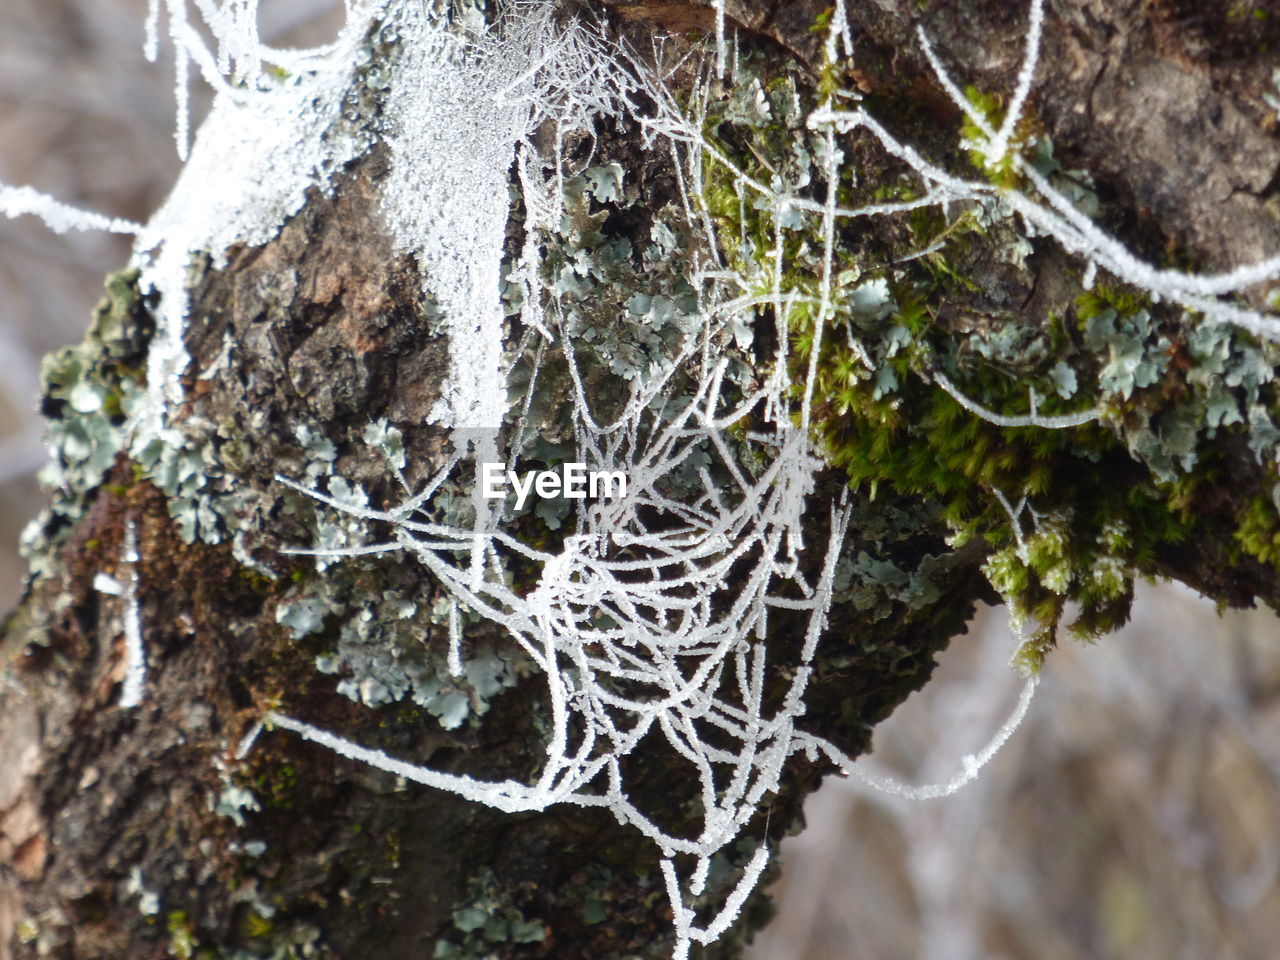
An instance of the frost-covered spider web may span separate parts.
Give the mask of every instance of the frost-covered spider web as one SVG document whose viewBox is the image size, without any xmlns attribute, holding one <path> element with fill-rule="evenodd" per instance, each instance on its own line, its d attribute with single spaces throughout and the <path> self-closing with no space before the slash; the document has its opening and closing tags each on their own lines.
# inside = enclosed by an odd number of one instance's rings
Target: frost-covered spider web
<svg viewBox="0 0 1280 960">
<path fill-rule="evenodd" d="M 432 521 L 432 496 L 446 481 L 498 452 L 495 439 L 474 440 L 486 423 L 483 405 L 506 395 L 496 283 L 477 283 L 479 268 L 455 266 L 452 290 L 428 269 L 425 284 L 439 299 L 476 304 L 477 286 L 489 300 L 449 317 L 450 339 L 462 360 L 452 364 L 441 419 L 456 428 L 455 455 L 421 490 L 409 490 L 398 509 L 371 511 L 305 488 L 317 500 L 366 520 L 393 524 L 395 542 L 320 552 L 327 556 L 400 550 L 413 553 L 460 606 L 501 626 L 543 674 L 552 728 L 540 774 L 534 782 L 486 782 L 406 764 L 282 715 L 269 721 L 375 766 L 507 811 L 544 809 L 555 802 L 604 807 L 656 843 L 674 912 L 679 956 L 694 942 L 710 942 L 730 926 L 767 862 L 767 846 L 760 844 L 735 886 L 706 920 L 699 921 L 689 903 L 704 891 L 713 858 L 733 843 L 780 780 L 788 756 L 817 746 L 797 730 L 812 660 L 831 602 L 833 577 L 849 511 L 832 503 L 811 576 L 803 574 L 807 496 L 820 463 L 809 447 L 807 426 L 792 419 L 786 364 L 762 387 L 744 392 L 730 387 L 729 361 L 719 348 L 731 323 L 765 302 L 785 317 L 798 298 L 778 290 L 754 296 L 722 268 L 711 236 L 689 270 L 702 298 L 698 322 L 664 365 L 633 384 L 621 411 L 605 421 L 584 384 L 573 341 L 539 271 L 540 248 L 561 218 L 563 162 L 557 146 L 571 127 L 623 109 L 635 83 L 597 36 L 561 32 L 550 55 L 541 44 L 544 8 L 515 8 L 505 34 L 454 52 L 471 75 L 464 88 L 493 90 L 500 97 L 505 115 L 487 129 L 497 146 L 466 144 L 462 155 L 436 153 L 428 164 L 432 181 L 474 187 L 476 153 L 506 160 L 489 173 L 498 183 L 514 153 L 526 212 L 526 242 L 519 270 L 525 289 L 525 328 L 563 351 L 572 384 L 572 427 L 578 459 L 590 470 L 622 471 L 628 477 L 627 496 L 582 506 L 573 532 L 556 553 L 535 549 L 505 530 L 501 508 L 478 504 L 473 527 Z M 647 752 L 660 744 L 688 764 L 697 790 L 671 805 L 697 804 L 702 826 L 694 833 L 671 833 L 660 813 L 642 810 L 630 796 L 625 759 L 642 745 Z M 462 231 L 471 250 L 485 242 L 496 265 L 504 223 L 496 211 L 484 224 L 448 198 L 397 215 L 415 225 L 402 233 L 428 264 L 449 259 L 448 245 Z M 772 610 L 802 624 L 785 693 L 766 696 L 766 636 Z M 450 123 L 472 123 L 471 112 L 449 108 L 457 80 L 446 75 L 441 96 L 426 88 L 433 141 L 447 144 Z M 693 179 L 683 196 L 687 210 L 695 209 L 701 157 L 669 140 L 680 169 Z M 548 120 L 556 127 L 551 157 L 533 151 L 530 135 Z M 531 590 L 512 587 L 512 560 L 539 570 Z M 463 640 L 456 613 L 451 617 L 450 664 L 461 673 Z M 420 131 L 412 122 L 394 145 L 397 164 Z M 731 438 L 730 429 L 753 421 L 761 428 Z M 519 442 L 514 442 L 506 466 L 518 468 Z M 517 440 L 526 427 L 527 404 L 516 427 Z M 485 70 L 488 57 L 497 57 L 502 70 Z M 527 400 L 540 372 L 536 363 Z"/>
<path fill-rule="evenodd" d="M 999 197 L 1030 231 L 1051 235 L 1090 265 L 1202 313 L 1209 322 L 1230 322 L 1271 337 L 1277 322 L 1217 298 L 1278 272 L 1280 259 L 1216 278 L 1195 278 L 1146 266 L 1086 219 L 1040 175 L 1013 157 L 1040 195 L 1034 197 L 952 177 L 894 138 L 857 103 L 829 101 L 807 119 L 821 135 L 825 201 L 751 178 L 703 137 L 708 79 L 682 104 L 669 91 L 660 54 L 643 63 L 582 34 L 560 47 L 553 62 L 518 29 L 507 35 L 501 60 L 531 65 L 502 90 L 526 98 L 529 126 L 493 155 L 516 156 L 528 215 L 520 275 L 525 287 L 524 329 L 547 343 L 559 340 L 572 376 L 574 444 L 588 469 L 621 470 L 631 478 L 628 496 L 579 508 L 574 532 L 557 552 L 538 551 L 502 529 L 501 510 L 478 507 L 472 529 L 431 522 L 431 492 L 465 464 L 465 447 L 420 491 L 410 490 L 397 510 L 370 511 L 306 490 L 335 509 L 394 525 L 395 542 L 350 551 L 405 550 L 415 555 L 459 604 L 504 628 L 543 673 L 553 723 L 537 781 L 492 783 L 409 765 L 283 715 L 270 720 L 345 755 L 507 811 L 542 809 L 556 802 L 602 807 L 655 842 L 674 915 L 677 957 L 720 936 L 734 921 L 768 861 L 763 841 L 728 891 L 701 916 L 693 903 L 704 893 L 713 859 L 740 839 L 767 796 L 778 790 L 789 756 L 821 753 L 845 772 L 858 772 L 841 749 L 799 729 L 813 659 L 831 607 L 836 566 L 849 516 L 843 500 L 826 505 L 823 523 L 813 522 L 814 475 L 822 463 L 810 446 L 809 429 L 824 324 L 835 308 L 834 234 L 837 222 Z M 623 413 L 602 423 L 576 366 L 572 337 L 558 324 L 555 292 L 538 282 L 540 247 L 560 218 L 562 156 L 540 156 L 527 134 L 547 120 L 561 133 L 612 111 L 629 110 L 655 148 L 670 151 L 689 224 L 702 236 L 702 254 L 688 272 L 699 293 L 699 324 L 660 374 L 634 382 Z M 702 195 L 707 161 L 730 170 L 741 199 L 773 211 L 773 267 L 751 277 L 727 270 Z M 925 193 L 919 200 L 846 209 L 836 199 L 843 158 L 837 137 L 854 129 L 866 130 L 921 178 Z M 637 749 L 666 751 L 688 766 L 702 825 L 693 833 L 671 833 L 661 816 L 639 808 L 628 789 L 626 758 Z M 765 383 L 748 390 L 733 382 L 718 348 L 735 322 L 757 321 L 762 306 L 775 318 L 779 354 Z M 1026 57 L 1007 115 L 997 130 L 972 109 L 951 83 L 923 33 L 920 39 L 937 72 L 987 139 L 980 147 L 992 165 L 1004 159 L 1035 73 L 1043 4 L 1032 7 Z M 784 288 L 784 225 L 794 210 L 819 218 L 824 256 L 817 295 Z M 492 309 L 485 343 L 472 342 L 478 324 L 449 327 L 468 372 L 453 374 L 452 391 L 495 396 L 500 323 Z M 943 796 L 973 778 L 1024 716 L 1036 684 L 1030 677 L 1010 723 L 947 784 L 915 789 L 876 780 L 877 786 L 915 797 Z M 1058 417 L 1040 416 L 1033 391 L 1026 417 L 1000 416 L 967 399 L 939 372 L 934 381 L 971 412 L 1002 425 L 1064 429 L 1100 418 L 1098 408 Z M 791 313 L 802 306 L 817 316 L 806 373 L 793 385 L 787 355 Z M 799 628 L 786 663 L 769 664 L 765 639 L 780 611 Z M 534 589 L 512 589 L 508 561 L 516 556 L 540 570 Z M 827 57 L 851 53 L 838 9 Z M 462 634 L 451 616 L 450 662 L 460 671 Z M 1018 532 L 1023 510 L 994 490 Z M 714 73 L 727 74 L 727 45 L 720 36 Z M 481 427 L 453 401 L 454 424 Z M 506 466 L 518 467 L 523 416 Z M 637 88 L 649 108 L 638 112 L 629 103 Z M 473 290 L 473 273 L 454 290 Z"/>
<path fill-rule="evenodd" d="M 316 187 L 373 142 L 347 110 L 351 76 L 372 32 L 397 54 L 383 67 L 390 169 L 381 204 L 397 243 L 422 264 L 424 288 L 445 314 L 452 357 L 435 419 L 455 432 L 454 455 L 424 485 L 405 487 L 401 504 L 378 511 L 281 478 L 321 504 L 394 530 L 391 542 L 307 551 L 330 558 L 396 551 L 415 556 L 451 598 L 448 664 L 462 673 L 462 609 L 498 625 L 542 673 L 551 723 L 541 770 L 533 782 L 478 780 L 407 763 L 277 712 L 267 721 L 380 769 L 507 811 L 540 810 L 558 802 L 604 808 L 654 841 L 675 918 L 677 958 L 721 935 L 734 921 L 768 861 L 763 841 L 719 902 L 697 911 L 714 859 L 742 838 L 796 753 L 824 756 L 845 772 L 858 772 L 840 748 L 800 729 L 812 664 L 829 616 L 849 509 L 843 498 L 818 503 L 814 479 L 823 462 L 809 439 L 822 337 L 841 297 L 834 243 L 837 224 L 968 202 L 997 203 L 1028 232 L 1049 236 L 1089 265 L 1203 315 L 1278 340 L 1280 322 L 1221 298 L 1280 272 L 1280 258 L 1211 278 L 1160 270 L 1143 263 L 1084 216 L 1010 146 L 1037 67 L 1044 4 L 1032 2 L 1026 55 L 1004 120 L 995 128 L 957 89 L 922 31 L 921 44 L 942 84 L 983 137 L 975 146 L 993 166 L 1009 159 L 1035 190 L 1024 192 L 957 178 L 894 137 L 848 91 L 839 91 L 806 119 L 819 138 L 824 197 L 750 176 L 703 136 L 712 78 L 734 76 L 721 6 L 714 64 L 632 56 L 552 3 L 510 3 L 488 19 L 467 3 L 349 2 L 347 26 L 335 44 L 311 51 L 273 51 L 258 41 L 255 0 L 196 3 L 214 47 L 190 24 L 186 0 L 153 0 L 147 52 L 153 56 L 161 7 L 178 55 L 179 147 L 186 151 L 186 70 L 193 62 L 220 96 L 196 139 L 185 175 L 163 210 L 144 228 L 77 214 L 32 194 L 0 188 L 6 213 L 37 212 L 56 225 L 138 230 L 142 283 L 160 294 L 161 323 L 148 374 L 150 402 L 135 418 L 135 444 L 165 442 L 184 367 L 185 271 L 190 255 L 268 239 Z M 625 400 L 606 409 L 584 378 L 557 293 L 540 268 L 564 213 L 567 136 L 622 117 L 643 127 L 647 147 L 668 154 L 695 247 L 686 269 L 697 298 L 697 316 L 663 363 L 628 382 Z M 554 343 L 568 365 L 574 447 L 587 469 L 625 472 L 627 496 L 582 504 L 560 548 L 539 550 L 519 538 L 502 503 L 473 499 L 473 523 L 445 523 L 434 505 L 444 484 L 470 476 L 477 490 L 481 462 L 498 459 L 518 470 L 542 359 Z M 912 173 L 923 189 L 918 199 L 848 208 L 836 196 L 845 162 L 841 137 L 865 131 Z M 773 247 L 746 275 L 729 268 L 703 196 L 708 164 L 728 172 L 740 202 L 769 213 Z M 523 287 L 520 350 L 538 358 L 513 424 L 506 402 L 509 374 L 500 289 L 513 163 L 525 216 L 523 249 L 510 279 Z M 642 809 L 631 794 L 627 758 L 636 751 L 665 750 L 691 771 L 685 808 L 699 810 L 697 829 L 677 832 L 662 813 Z M 725 349 L 736 327 L 776 323 L 777 356 L 763 381 L 738 376 Z M 784 251 L 797 214 L 815 219 L 822 245 L 817 291 L 789 288 Z M 931 379 L 973 413 L 1000 425 L 1065 429 L 1106 416 L 1100 408 L 1058 417 L 1040 416 L 1033 392 L 1024 418 L 999 415 L 966 398 L 944 375 Z M 1035 681 L 1030 678 L 1012 722 L 946 786 L 902 791 L 914 796 L 938 796 L 974 777 L 1026 710 Z M 788 331 L 798 311 L 815 318 L 807 367 L 793 380 Z M 829 63 L 853 54 L 838 4 L 826 49 Z M 678 69 L 702 76 L 685 102 L 672 95 L 670 77 Z M 1018 533 L 1026 506 L 993 489 Z M 766 644 L 780 621 L 796 633 L 791 644 Z M 528 588 L 514 586 L 516 567 L 537 571 Z"/>
<path fill-rule="evenodd" d="M 791 313 L 802 306 L 825 318 L 833 309 L 833 240 L 840 155 L 833 130 L 826 133 L 826 204 L 750 183 L 775 209 L 773 276 L 767 284 L 726 270 L 700 197 L 708 146 L 700 135 L 699 97 L 690 111 L 676 106 L 661 74 L 628 57 L 626 74 L 597 38 L 561 34 L 553 56 L 533 36 L 530 17 L 492 44 L 503 67 L 496 82 L 485 67 L 485 44 L 456 49 L 453 36 L 431 35 L 464 70 L 464 84 L 447 72 L 435 84 L 412 72 L 418 102 L 396 148 L 406 194 L 423 171 L 401 157 L 417 137 L 451 143 L 450 125 L 464 122 L 473 136 L 472 110 L 453 106 L 459 90 L 500 88 L 504 118 L 488 127 L 490 143 L 465 142 L 463 156 L 434 154 L 424 168 L 433 182 L 475 188 L 474 156 L 515 155 L 527 216 L 520 275 L 525 287 L 524 328 L 562 347 L 572 380 L 575 447 L 588 470 L 620 470 L 630 478 L 627 497 L 584 506 L 559 552 L 538 551 L 504 530 L 500 510 L 476 502 L 476 523 L 468 529 L 431 520 L 432 496 L 448 479 L 497 451 L 493 441 L 474 442 L 472 433 L 497 415 L 475 413 L 506 392 L 499 365 L 501 323 L 493 282 L 477 283 L 478 267 L 451 263 L 452 287 L 428 269 L 426 283 L 435 296 L 460 303 L 448 325 L 454 357 L 441 418 L 460 429 L 453 459 L 394 510 L 369 510 L 283 480 L 338 511 L 394 526 L 394 543 L 313 551 L 327 557 L 401 550 L 413 553 L 454 599 L 448 660 L 457 674 L 463 670 L 458 605 L 501 626 L 542 672 L 552 719 L 545 760 L 536 782 L 484 782 L 399 761 L 287 716 L 268 719 L 347 756 L 506 811 L 545 809 L 555 802 L 604 807 L 655 842 L 673 910 L 679 958 L 695 943 L 716 940 L 733 922 L 768 861 L 768 846 L 761 842 L 729 892 L 700 920 L 692 904 L 705 890 L 713 859 L 734 845 L 769 795 L 777 791 L 789 756 L 822 752 L 848 770 L 852 761 L 837 748 L 798 729 L 813 661 L 832 601 L 833 581 L 849 514 L 843 501 L 828 505 L 821 542 L 814 543 L 811 496 L 820 462 L 808 441 L 817 359 L 799 384 L 791 383 L 786 353 Z M 601 423 L 582 377 L 554 296 L 539 279 L 540 249 L 561 217 L 563 161 L 558 149 L 566 129 L 624 108 L 637 85 L 657 112 L 639 115 L 654 146 L 671 152 L 688 219 L 703 240 L 701 259 L 689 265 L 700 296 L 699 323 L 656 376 L 635 381 L 621 414 Z M 672 806 L 696 800 L 701 830 L 676 834 L 631 798 L 625 759 L 636 750 L 665 749 L 688 766 L 697 790 Z M 446 196 L 422 201 L 397 216 L 414 225 L 402 232 L 426 264 L 448 262 L 454 236 L 499 256 L 502 219 L 496 207 L 481 224 L 471 207 L 452 212 Z M 777 317 L 779 353 L 768 381 L 746 392 L 733 382 L 720 349 L 732 325 L 764 305 Z M 790 205 L 820 214 L 827 245 L 818 295 L 782 288 L 783 222 Z M 780 610 L 799 629 L 786 663 L 770 664 L 764 640 Z M 540 570 L 533 590 L 513 589 L 509 561 L 518 558 Z M 549 158 L 533 151 L 528 134 L 550 120 L 558 147 Z M 1013 728 L 1009 725 L 989 750 L 970 759 L 948 790 L 971 778 Z M 514 469 L 538 370 L 536 364 L 507 465 Z M 529 105 L 523 134 L 509 105 L 521 95 Z M 766 678 L 788 676 L 784 690 L 766 693 Z M 1024 711 L 1035 681 L 1029 681 L 1017 715 Z M 480 124 L 497 115 L 480 105 Z"/>
</svg>

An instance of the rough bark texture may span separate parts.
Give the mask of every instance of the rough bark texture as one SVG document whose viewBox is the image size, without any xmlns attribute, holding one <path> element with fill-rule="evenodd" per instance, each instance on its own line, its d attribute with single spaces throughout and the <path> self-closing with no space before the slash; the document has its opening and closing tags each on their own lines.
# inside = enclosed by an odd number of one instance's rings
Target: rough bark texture
<svg viewBox="0 0 1280 960">
<path fill-rule="evenodd" d="M 183 429 L 203 458 L 210 489 L 252 490 L 252 507 L 222 522 L 248 531 L 246 555 L 280 575 L 273 581 L 235 556 L 229 543 L 184 542 L 164 493 L 123 456 L 90 493 L 51 562 L 2 629 L 6 686 L 0 692 L 0 957 L 304 956 L 419 958 L 452 942 L 459 956 L 658 957 L 671 948 L 669 909 L 649 843 L 602 811 L 558 810 L 510 817 L 361 767 L 279 732 L 264 734 L 245 762 L 230 756 L 238 740 L 270 704 L 411 760 L 492 778 L 525 777 L 541 752 L 539 684 L 526 680 L 493 697 L 489 713 L 450 732 L 411 703 L 368 710 L 339 695 L 313 664 L 343 626 L 336 614 L 298 641 L 277 615 L 322 575 L 276 548 L 311 540 L 313 506 L 273 482 L 276 473 L 303 476 L 309 460 L 298 426 L 336 446 L 336 472 L 368 484 L 376 500 L 395 491 L 360 452 L 365 426 L 383 416 L 404 432 L 411 481 L 427 477 L 443 458 L 444 433 L 426 423 L 447 367 L 448 344 L 422 308 L 415 263 L 393 253 L 375 206 L 386 159 L 377 149 L 342 175 L 333 199 L 318 196 L 268 245 L 233 251 L 225 269 L 206 269 L 194 285 Z M 1280 17 L 1199 13 L 1192 3 L 1052 3 L 1033 109 L 1064 164 L 1093 171 L 1106 225 L 1146 256 L 1218 268 L 1280 251 L 1276 114 L 1266 103 Z M 856 753 L 874 723 L 928 679 L 934 653 L 963 630 L 975 600 L 992 597 L 979 568 L 990 547 L 978 539 L 955 551 L 930 500 L 891 488 L 873 502 L 860 490 L 851 541 L 910 573 L 926 567 L 939 596 L 928 608 L 911 607 L 886 586 L 872 603 L 840 607 L 821 651 L 807 724 Z M 1008 90 L 1020 62 L 1024 21 L 1020 4 L 969 2 L 921 5 L 879 1 L 850 10 L 859 58 L 847 81 L 883 105 L 878 114 L 929 152 L 963 164 L 954 143 L 958 115 L 929 74 L 913 38 L 918 16 L 966 82 Z M 1244 448 L 1222 443 L 1213 476 L 1196 488 L 1192 541 L 1157 545 L 1139 572 L 1174 576 L 1229 604 L 1280 603 L 1275 564 L 1232 548 L 1244 506 L 1267 482 Z M 979 249 L 966 264 L 974 289 L 936 308 L 951 329 L 1021 312 L 1040 315 L 1062 299 L 1070 266 L 1046 251 L 1021 275 Z M 122 603 L 94 590 L 95 574 L 117 572 L 128 519 L 139 528 L 140 594 L 152 669 L 141 709 L 120 710 Z M 778 66 L 811 73 L 820 62 L 819 3 L 730 3 L 727 15 Z M 334 574 L 339 607 L 361 592 L 435 599 L 438 593 L 422 570 L 393 558 L 351 561 Z M 635 41 L 653 29 L 706 30 L 715 23 L 710 8 L 684 2 L 609 4 Z M 619 160 L 655 207 L 673 198 L 664 158 L 639 154 L 630 130 L 602 132 L 599 157 Z M 125 293 L 108 310 L 125 334 L 95 359 L 113 377 L 140 365 L 147 335 L 146 304 Z M 823 769 L 799 762 L 755 834 L 776 843 Z M 670 795 L 670 772 L 636 757 L 631 774 L 652 808 Z M 745 924 L 704 956 L 731 956 L 768 911 L 759 897 Z M 904 242 L 890 227 L 857 242 L 884 257 Z M 1100 482 L 1127 482 L 1135 464 L 1103 458 Z M 232 787 L 250 790 L 262 809 L 238 809 Z M 442 644 L 443 628 L 425 623 L 425 644 Z M 778 622 L 771 643 L 787 643 L 787 623 Z M 833 468 L 827 491 L 844 482 Z"/>
</svg>

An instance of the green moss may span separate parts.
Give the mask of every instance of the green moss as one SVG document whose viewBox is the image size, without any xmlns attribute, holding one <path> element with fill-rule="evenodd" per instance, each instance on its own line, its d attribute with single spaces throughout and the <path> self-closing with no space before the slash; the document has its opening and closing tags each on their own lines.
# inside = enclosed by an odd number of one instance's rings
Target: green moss
<svg viewBox="0 0 1280 960">
<path fill-rule="evenodd" d="M 242 934 L 246 937 L 252 939 L 268 939 L 275 928 L 270 918 L 264 916 L 256 911 L 251 910 L 246 914 L 242 926 Z"/>
<path fill-rule="evenodd" d="M 169 935 L 168 952 L 170 956 L 175 957 L 179 960 L 190 960 L 194 955 L 199 943 L 195 935 L 195 928 L 185 911 L 179 910 L 169 911 L 166 917 L 166 928 Z"/>
<path fill-rule="evenodd" d="M 1015 188 L 1020 180 L 1013 160 L 1019 148 L 1020 135 L 1015 134 L 1004 157 L 995 164 L 989 164 L 987 157 L 979 147 L 988 138 L 969 116 L 964 115 L 961 127 L 962 142 L 969 146 L 968 155 L 973 166 L 984 173 L 994 184 L 1008 188 Z M 971 85 L 965 88 L 965 96 L 970 105 L 981 115 L 992 130 L 998 130 L 1003 122 L 1004 113 L 1000 97 L 994 94 L 986 94 Z"/>
<path fill-rule="evenodd" d="M 1248 502 L 1239 519 L 1239 526 L 1234 536 L 1235 540 L 1246 553 L 1263 564 L 1274 567 L 1280 566 L 1280 515 L 1271 500 L 1263 497 L 1255 497 Z"/>
</svg>

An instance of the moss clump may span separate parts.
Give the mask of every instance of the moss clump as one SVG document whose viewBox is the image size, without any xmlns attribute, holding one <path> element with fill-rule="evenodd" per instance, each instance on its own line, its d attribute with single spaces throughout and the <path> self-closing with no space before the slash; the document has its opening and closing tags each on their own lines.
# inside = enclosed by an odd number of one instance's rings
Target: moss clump
<svg viewBox="0 0 1280 960">
<path fill-rule="evenodd" d="M 1239 527 L 1234 536 L 1241 549 L 1250 556 L 1267 566 L 1280 567 L 1280 513 L 1270 499 L 1257 497 L 1250 500 L 1240 515 Z"/>
</svg>

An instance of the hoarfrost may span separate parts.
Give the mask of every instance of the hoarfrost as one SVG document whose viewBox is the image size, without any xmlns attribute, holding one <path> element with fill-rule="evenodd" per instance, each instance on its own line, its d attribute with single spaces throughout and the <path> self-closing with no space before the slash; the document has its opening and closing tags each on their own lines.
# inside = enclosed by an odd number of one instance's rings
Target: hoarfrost
<svg viewBox="0 0 1280 960">
<path fill-rule="evenodd" d="M 130 709 L 138 706 L 142 700 L 147 672 L 146 653 L 138 588 L 140 579 L 137 530 L 134 518 L 128 518 L 125 529 L 123 561 L 128 565 L 128 573 L 123 587 L 126 670 L 120 702 L 121 708 Z"/>
<path fill-rule="evenodd" d="M 721 935 L 734 921 L 768 861 L 763 841 L 712 914 L 699 917 L 692 904 L 704 891 L 713 859 L 739 840 L 796 753 L 825 755 L 841 770 L 855 769 L 840 748 L 799 729 L 815 655 L 832 602 L 834 576 L 850 513 L 843 497 L 829 504 L 819 523 L 805 508 L 819 464 L 809 432 L 822 336 L 842 291 L 833 261 L 837 223 L 966 201 L 999 207 L 1090 265 L 1203 315 L 1278 340 L 1280 322 L 1220 298 L 1280 273 L 1280 257 L 1210 278 L 1157 269 L 1138 260 L 1059 193 L 1015 148 L 1018 120 L 1034 81 L 1043 16 L 1043 0 L 1032 0 L 1025 56 L 1005 118 L 995 130 L 958 89 L 922 30 L 920 42 L 944 89 L 975 124 L 988 164 L 1008 162 L 1031 186 L 1016 191 L 949 175 L 888 132 L 854 95 L 841 90 L 809 116 L 828 190 L 820 202 L 753 179 L 703 137 L 706 83 L 729 70 L 723 2 L 716 0 L 716 56 L 687 101 L 676 102 L 659 48 L 656 69 L 626 56 L 552 3 L 509 3 L 489 29 L 412 0 L 348 3 L 348 22 L 337 42 L 308 52 L 271 51 L 256 38 L 256 0 L 196 4 L 217 45 L 210 50 L 188 20 L 187 0 L 152 0 L 146 50 L 154 57 L 162 8 L 178 55 L 178 145 L 186 148 L 186 72 L 193 63 L 219 93 L 172 197 L 138 235 L 142 286 L 159 294 L 158 330 L 148 362 L 149 403 L 135 422 L 134 448 L 168 439 L 167 414 L 181 398 L 189 266 L 202 253 L 218 263 L 230 246 L 264 244 L 340 168 L 370 146 L 372 135 L 344 122 L 342 105 L 371 28 L 393 29 L 402 40 L 387 102 L 391 169 L 381 202 L 396 244 L 418 257 L 426 289 L 446 315 L 451 355 L 447 384 L 433 417 L 458 431 L 454 456 L 435 478 L 391 509 L 373 509 L 359 490 L 331 476 L 327 485 L 283 481 L 346 516 L 391 525 L 392 542 L 310 550 L 324 561 L 377 552 L 411 553 L 449 593 L 449 670 L 463 673 L 461 607 L 502 627 L 544 675 L 551 726 L 544 763 L 532 782 L 490 782 L 410 764 L 277 712 L 267 720 L 353 759 L 506 811 L 540 810 L 558 802 L 603 808 L 653 841 L 674 914 L 677 958 Z M 687 268 L 699 305 L 666 363 L 635 380 L 619 411 L 605 421 L 583 382 L 557 293 L 539 280 L 540 243 L 549 241 L 565 212 L 564 136 L 624 112 L 644 127 L 647 143 L 669 153 L 691 237 Z M 502 280 L 520 284 L 522 325 L 544 345 L 558 339 L 569 367 L 573 437 L 588 469 L 626 472 L 627 496 L 580 506 L 562 550 L 539 550 L 503 531 L 501 507 L 478 509 L 472 527 L 439 522 L 431 498 L 469 460 L 497 459 L 493 436 L 506 413 Z M 772 211 L 773 265 L 764 282 L 726 270 L 716 229 L 702 201 L 705 172 L 716 165 L 729 173 L 744 207 Z M 647 751 L 660 743 L 688 765 L 703 824 L 693 836 L 669 833 L 630 798 L 622 760 L 643 741 Z M 918 199 L 846 209 L 838 201 L 844 133 L 863 129 L 910 169 L 922 188 Z M 734 384 L 717 346 L 741 334 L 766 304 L 778 326 L 776 363 L 767 381 L 747 391 Z M 816 218 L 822 243 L 817 291 L 784 289 L 784 234 L 803 217 Z M 936 375 L 933 381 L 975 414 L 1003 425 L 1065 429 L 1097 419 L 1098 409 L 1064 417 L 1041 417 L 1032 392 L 1027 416 L 1000 418 Z M 37 212 L 56 225 L 134 229 L 3 187 L 4 213 Z M 510 278 L 500 276 L 513 165 L 526 214 L 524 250 Z M 793 385 L 786 351 L 791 318 L 800 307 L 816 318 L 804 382 Z M 973 777 L 1026 711 L 1035 682 L 1029 681 L 1012 722 L 948 785 L 904 792 L 936 796 Z M 785 663 L 766 663 L 769 617 L 786 617 L 799 633 Z M 852 53 L 842 3 L 836 4 L 826 47 L 828 60 Z M 537 570 L 532 590 L 515 590 L 509 572 L 514 563 Z M 1028 507 L 994 491 L 1015 524 Z M 314 622 L 292 610 L 281 617 L 299 634 Z M 766 693 L 765 675 L 786 678 L 782 697 Z M 677 500 L 669 491 L 674 477 L 695 491 Z M 533 132 L 549 129 L 552 144 L 539 150 Z"/>
<path fill-rule="evenodd" d="M 439 19 L 420 14 L 400 21 L 406 56 L 391 92 L 393 130 L 388 139 L 394 160 L 381 202 L 397 244 L 417 255 L 426 284 L 445 315 L 449 331 L 450 373 L 433 418 L 457 428 L 497 430 L 505 411 L 505 386 L 501 365 L 503 308 L 500 299 L 502 246 L 509 209 L 508 174 L 518 141 L 526 135 L 530 110 L 522 103 L 498 100 L 498 92 L 519 73 L 530 52 L 520 41 L 501 45 L 503 50 L 486 50 L 468 37 L 449 31 Z"/>
<path fill-rule="evenodd" d="M 386 2 L 349 3 L 347 22 L 336 42 L 308 51 L 272 51 L 257 41 L 256 1 L 200 7 L 220 46 L 211 51 L 187 20 L 186 0 L 165 0 L 171 36 L 180 58 L 178 90 L 186 91 L 181 60 L 193 59 L 218 92 L 210 114 L 201 127 L 186 164 L 169 198 L 139 233 L 135 253 L 140 289 L 158 292 L 157 330 L 148 360 L 148 401 L 135 417 L 134 450 L 165 437 L 167 413 L 182 398 L 181 376 L 190 362 L 182 339 L 189 311 L 188 272 L 195 256 L 208 253 L 217 267 L 225 263 L 225 252 L 236 244 L 259 245 L 273 238 L 286 220 L 302 208 L 308 189 L 329 186 L 331 176 L 372 144 L 371 135 L 343 122 L 341 108 L 369 27 L 382 14 Z M 179 143 L 185 145 L 185 92 L 179 98 Z M 278 70 L 263 70 L 263 62 L 277 63 Z"/>
</svg>

